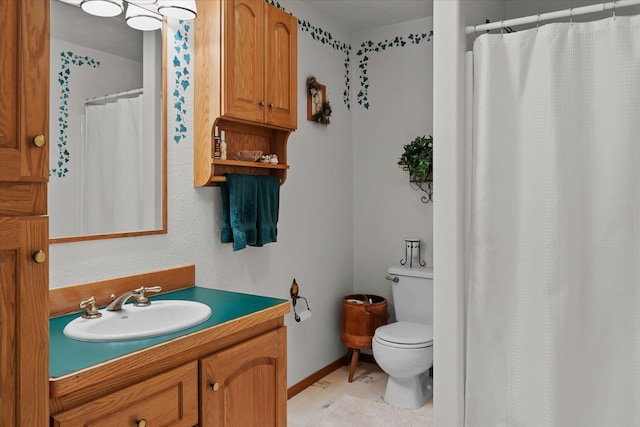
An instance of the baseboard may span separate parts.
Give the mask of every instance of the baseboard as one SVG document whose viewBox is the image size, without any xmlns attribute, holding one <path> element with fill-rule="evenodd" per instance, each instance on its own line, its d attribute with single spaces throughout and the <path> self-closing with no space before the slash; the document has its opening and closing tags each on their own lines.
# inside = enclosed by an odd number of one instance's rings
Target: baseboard
<svg viewBox="0 0 640 427">
<path fill-rule="evenodd" d="M 287 393 L 287 398 L 290 399 L 305 389 L 334 371 L 338 369 L 342 366 L 346 365 L 345 356 L 343 356 L 299 382 L 288 388 Z M 376 363 L 372 354 L 361 353 L 359 357 L 359 362 Z"/>
<path fill-rule="evenodd" d="M 343 356 L 316 372 L 312 374 L 296 384 L 288 388 L 287 394 L 289 399 L 290 399 L 302 391 L 327 375 L 334 371 L 338 369 L 345 364 L 345 360 L 344 356 Z"/>
</svg>

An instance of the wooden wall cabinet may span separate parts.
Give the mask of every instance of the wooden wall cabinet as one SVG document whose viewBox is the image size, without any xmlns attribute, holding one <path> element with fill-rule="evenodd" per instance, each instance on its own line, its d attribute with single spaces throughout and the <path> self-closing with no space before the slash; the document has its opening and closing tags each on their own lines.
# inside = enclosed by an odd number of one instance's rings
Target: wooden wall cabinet
<svg viewBox="0 0 640 427">
<path fill-rule="evenodd" d="M 224 19 L 224 93 L 223 116 L 294 130 L 297 126 L 297 109 L 296 86 L 297 64 L 297 18 L 261 0 L 233 0 L 225 2 L 223 9 Z"/>
<path fill-rule="evenodd" d="M 49 2 L 38 0 L 0 1 L 0 61 L 2 68 L 0 75 L 0 426 L 43 426 L 48 424 L 48 240 L 47 193 L 49 149 L 47 143 L 48 134 L 49 76 Z"/>
<path fill-rule="evenodd" d="M 223 173 L 268 174 L 277 176 L 284 184 L 287 168 L 286 143 L 290 133 L 297 128 L 297 18 L 261 0 L 198 0 L 199 15 L 195 24 L 195 101 L 194 182 L 195 186 L 216 185 L 225 180 Z M 279 161 L 277 165 L 234 161 L 230 153 L 241 150 L 260 150 L 267 154 L 277 154 Z M 226 132 L 228 160 L 213 159 L 213 134 L 216 126 Z"/>
</svg>

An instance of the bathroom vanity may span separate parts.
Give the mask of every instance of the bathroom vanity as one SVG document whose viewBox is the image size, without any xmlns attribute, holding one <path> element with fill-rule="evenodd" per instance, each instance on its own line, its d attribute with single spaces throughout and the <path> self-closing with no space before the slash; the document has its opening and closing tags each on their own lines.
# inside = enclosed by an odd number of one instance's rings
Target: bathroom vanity
<svg viewBox="0 0 640 427">
<path fill-rule="evenodd" d="M 194 268 L 189 266 L 169 270 L 53 290 L 51 297 L 52 314 L 68 309 L 65 296 L 75 297 L 100 290 L 100 298 L 96 295 L 98 305 L 104 305 L 104 294 L 109 295 L 132 289 L 131 284 L 150 286 L 159 282 L 167 293 L 152 296 L 150 300 L 182 300 L 196 301 L 211 306 L 212 316 L 202 323 L 185 330 L 155 337 L 127 341 L 89 342 L 70 339 L 62 333 L 64 326 L 82 313 L 53 317 L 50 321 L 50 413 L 52 426 L 152 426 L 159 425 L 182 426 L 286 426 L 286 330 L 283 316 L 289 312 L 289 303 L 285 300 L 193 286 Z"/>
</svg>

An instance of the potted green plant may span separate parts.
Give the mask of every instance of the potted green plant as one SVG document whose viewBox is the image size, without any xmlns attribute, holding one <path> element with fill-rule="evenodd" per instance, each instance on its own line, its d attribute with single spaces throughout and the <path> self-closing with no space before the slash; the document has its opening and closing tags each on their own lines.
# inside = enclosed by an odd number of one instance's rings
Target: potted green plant
<svg viewBox="0 0 640 427">
<path fill-rule="evenodd" d="M 418 136 L 408 144 L 404 146 L 404 151 L 397 163 L 402 169 L 409 172 L 410 177 L 410 181 L 415 183 L 419 186 L 425 182 L 429 182 L 432 180 L 433 164 L 433 139 L 431 135 L 427 136 Z"/>
</svg>

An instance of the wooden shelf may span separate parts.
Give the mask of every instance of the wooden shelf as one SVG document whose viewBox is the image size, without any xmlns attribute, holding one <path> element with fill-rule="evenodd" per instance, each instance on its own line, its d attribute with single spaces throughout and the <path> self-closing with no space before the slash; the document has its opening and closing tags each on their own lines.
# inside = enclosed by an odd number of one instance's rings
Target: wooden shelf
<svg viewBox="0 0 640 427">
<path fill-rule="evenodd" d="M 198 18 L 195 22 L 194 59 L 197 64 L 194 73 L 194 186 L 216 186 L 225 181 L 224 174 L 271 175 L 279 178 L 281 185 L 285 182 L 289 166 L 287 160 L 287 139 L 297 127 L 297 18 L 261 0 L 230 0 L 220 1 L 198 0 Z M 220 133 L 224 130 L 227 151 L 254 150 L 277 155 L 280 163 L 276 165 L 253 162 L 213 159 L 215 129 Z M 250 60 L 237 61 L 233 58 L 245 58 Z M 248 33 L 245 29 L 257 29 Z"/>
<path fill-rule="evenodd" d="M 279 169 L 284 170 L 289 169 L 289 165 L 281 164 L 275 164 L 256 162 L 230 160 L 212 159 L 212 165 L 224 165 L 242 167 L 262 168 L 269 169 Z"/>
</svg>

